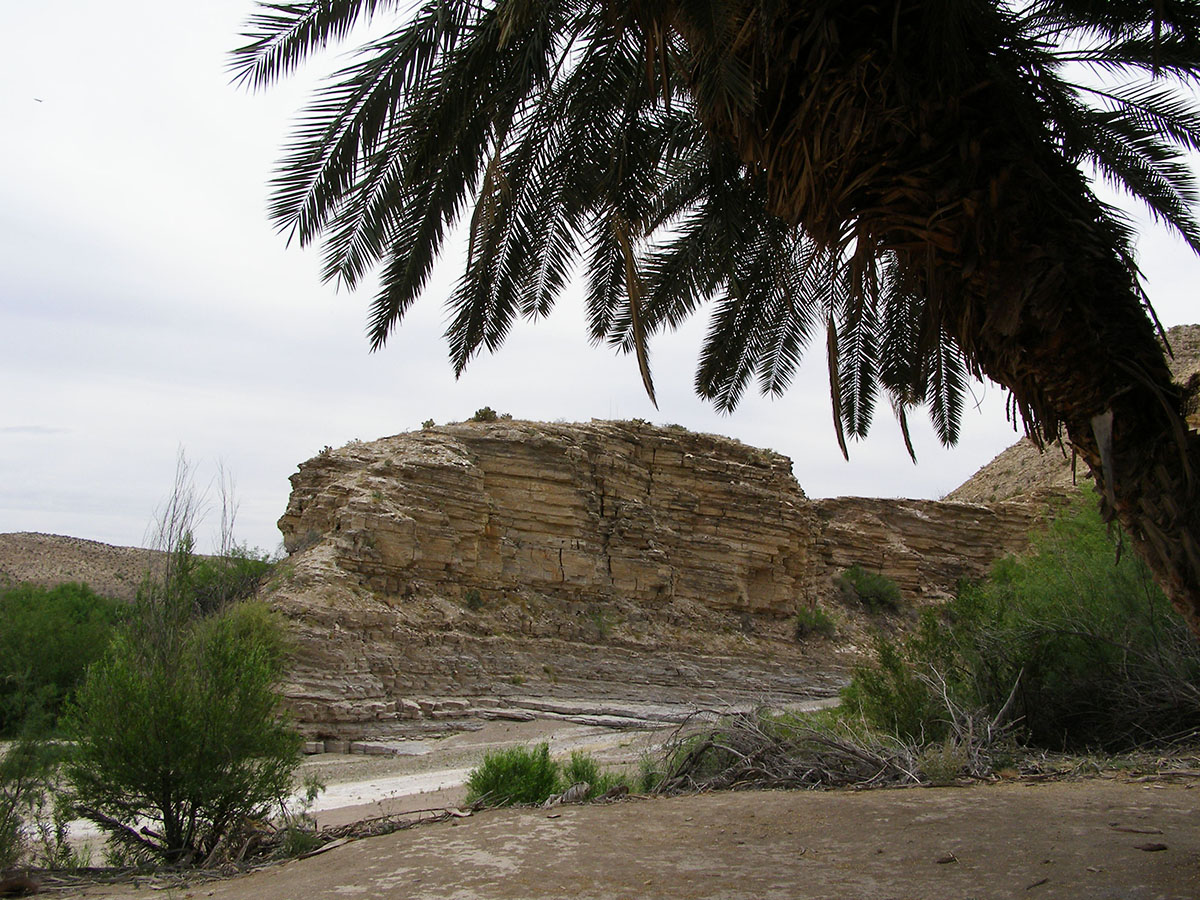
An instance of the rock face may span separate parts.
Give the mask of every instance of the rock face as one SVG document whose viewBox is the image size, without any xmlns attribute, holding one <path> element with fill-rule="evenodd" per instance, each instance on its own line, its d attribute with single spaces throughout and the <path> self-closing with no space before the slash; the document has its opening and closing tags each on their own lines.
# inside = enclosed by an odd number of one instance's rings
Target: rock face
<svg viewBox="0 0 1200 900">
<path fill-rule="evenodd" d="M 355 575 L 362 586 L 387 595 L 433 594 L 457 597 L 473 591 L 485 603 L 514 589 L 586 602 L 607 602 L 618 596 L 649 610 L 681 597 L 717 608 L 786 615 L 793 612 L 812 564 L 816 520 L 784 457 L 714 436 L 616 423 L 569 426 L 503 422 L 454 426 L 352 445 L 308 461 L 293 478 L 293 494 L 279 525 L 289 551 L 318 536 L 331 543 L 338 567 Z"/>
<path fill-rule="evenodd" d="M 1026 549 L 1030 534 L 1044 517 L 1043 503 L 1007 502 L 987 507 L 969 503 L 919 500 L 886 500 L 843 496 L 814 502 L 823 523 L 816 555 L 819 564 L 814 574 L 819 595 L 828 581 L 854 564 L 882 573 L 893 579 L 907 598 L 949 599 L 961 579 L 983 577 L 997 557 Z"/>
<path fill-rule="evenodd" d="M 503 422 L 449 426 L 333 449 L 301 465 L 280 527 L 291 555 L 272 593 L 272 602 L 293 620 L 299 639 L 298 661 L 287 694 L 300 723 L 313 735 L 342 738 L 427 727 L 473 710 L 518 716 L 532 697 L 617 710 L 630 702 L 689 705 L 827 696 L 844 677 L 843 656 L 795 641 L 790 620 L 801 606 L 834 603 L 833 578 L 855 562 L 892 576 L 912 603 L 947 597 L 962 576 L 980 576 L 997 556 L 1023 548 L 1039 510 L 1030 504 L 980 505 L 847 498 L 810 502 L 794 479 L 788 458 L 723 438 L 632 422 L 571 425 Z"/>
</svg>

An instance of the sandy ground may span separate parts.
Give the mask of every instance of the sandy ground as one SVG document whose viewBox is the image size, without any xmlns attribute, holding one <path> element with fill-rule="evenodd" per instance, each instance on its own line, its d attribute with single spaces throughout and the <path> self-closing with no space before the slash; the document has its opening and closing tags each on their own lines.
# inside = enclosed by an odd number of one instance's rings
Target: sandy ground
<svg viewBox="0 0 1200 900">
<path fill-rule="evenodd" d="M 627 801 L 544 810 L 495 810 L 346 844 L 319 855 L 225 880 L 172 889 L 171 896 L 220 900 L 291 900 L 295 898 L 461 898 L 571 898 L 575 900 L 630 898 L 855 898 L 866 900 L 958 900 L 1017 897 L 1116 900 L 1200 897 L 1200 828 L 1194 808 L 1200 795 L 1181 784 L 1144 784 L 1098 779 L 1080 782 L 852 792 L 750 792 Z M 89 888 L 79 895 L 90 899 L 147 897 L 147 888 Z"/>
<path fill-rule="evenodd" d="M 969 787 L 830 792 L 742 792 L 668 798 L 631 798 L 613 803 L 540 809 L 490 810 L 333 847 L 322 853 L 231 878 L 179 886 L 155 878 L 136 885 L 71 887 L 70 895 L 94 900 L 130 900 L 158 895 L 187 900 L 279 900 L 335 898 L 426 900 L 622 900 L 626 898 L 826 898 L 844 900 L 981 900 L 985 898 L 1097 898 L 1101 900 L 1195 900 L 1200 889 L 1200 779 L 1140 781 L 1098 777 L 1081 781 L 1034 783 L 1019 781 Z M 329 785 L 316 810 L 320 825 L 330 826 L 379 815 L 459 804 L 466 772 L 491 748 L 546 739 L 557 756 L 581 748 L 612 764 L 628 764 L 666 736 L 536 720 L 528 723 L 489 723 L 481 730 L 438 739 L 400 742 L 397 756 L 319 755 L 306 759 L 301 772 L 318 775 Z"/>
</svg>

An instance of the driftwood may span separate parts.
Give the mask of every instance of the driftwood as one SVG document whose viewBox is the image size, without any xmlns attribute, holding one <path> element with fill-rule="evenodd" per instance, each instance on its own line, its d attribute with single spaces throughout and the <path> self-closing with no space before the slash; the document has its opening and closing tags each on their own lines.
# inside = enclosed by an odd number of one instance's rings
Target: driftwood
<svg viewBox="0 0 1200 900">
<path fill-rule="evenodd" d="M 699 714 L 700 721 L 690 720 L 679 727 L 667 745 L 667 771 L 656 790 L 662 792 L 754 788 L 863 788 L 934 783 L 950 778 L 982 779 L 991 777 L 990 749 L 1006 736 L 1014 722 L 1008 721 L 1011 702 L 995 717 L 972 714 L 946 701 L 951 735 L 945 745 L 952 762 L 937 761 L 938 744 L 931 747 L 847 727 L 821 728 L 771 717 L 761 710 L 725 715 L 713 722 L 710 710 Z"/>
</svg>

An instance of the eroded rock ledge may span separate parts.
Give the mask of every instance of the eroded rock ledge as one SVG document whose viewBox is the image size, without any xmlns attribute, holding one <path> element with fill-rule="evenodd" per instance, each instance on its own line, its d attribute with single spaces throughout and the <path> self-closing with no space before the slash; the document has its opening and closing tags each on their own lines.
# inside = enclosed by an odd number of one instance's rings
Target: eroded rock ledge
<svg viewBox="0 0 1200 900">
<path fill-rule="evenodd" d="M 446 426 L 330 450 L 300 465 L 280 527 L 291 556 L 273 587 L 272 601 L 293 620 L 300 638 L 297 668 L 286 693 L 302 726 L 317 736 L 378 735 L 426 726 L 476 710 L 521 709 L 534 696 L 584 705 L 632 701 L 710 705 L 819 697 L 833 692 L 854 649 L 796 643 L 790 621 L 801 606 L 834 603 L 832 578 L 854 562 L 893 576 L 913 604 L 949 596 L 959 578 L 980 576 L 997 556 L 1023 548 L 1040 509 L 1030 504 L 976 505 L 850 498 L 810 501 L 792 475 L 790 459 L 725 438 L 632 422 L 594 422 L 574 425 L 514 422 Z"/>
</svg>

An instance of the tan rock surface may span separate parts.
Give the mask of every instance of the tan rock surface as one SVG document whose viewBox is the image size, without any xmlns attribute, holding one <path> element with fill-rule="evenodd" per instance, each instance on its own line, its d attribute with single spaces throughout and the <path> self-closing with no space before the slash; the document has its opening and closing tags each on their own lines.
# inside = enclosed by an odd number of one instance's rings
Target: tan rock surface
<svg viewBox="0 0 1200 900">
<path fill-rule="evenodd" d="M 845 621 L 844 636 L 861 633 L 861 611 L 834 609 L 833 577 L 855 562 L 891 575 L 914 604 L 948 597 L 961 577 L 979 577 L 998 555 L 1021 549 L 1039 508 L 1017 503 L 989 510 L 974 505 L 850 498 L 810 502 L 792 476 L 788 458 L 723 438 L 637 422 L 595 422 L 573 425 L 515 422 L 446 426 L 328 451 L 301 465 L 280 527 L 291 555 L 269 596 L 293 620 L 301 649 L 286 693 L 299 720 L 312 734 L 350 736 L 435 727 L 469 715 L 534 708 L 547 698 L 563 701 L 565 713 L 622 717 L 621 702 L 659 703 L 667 707 L 747 705 L 763 698 L 778 703 L 830 695 L 843 680 L 855 648 L 796 642 L 791 619 L 802 605 L 822 604 Z"/>
</svg>

